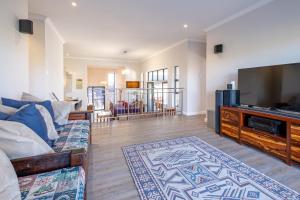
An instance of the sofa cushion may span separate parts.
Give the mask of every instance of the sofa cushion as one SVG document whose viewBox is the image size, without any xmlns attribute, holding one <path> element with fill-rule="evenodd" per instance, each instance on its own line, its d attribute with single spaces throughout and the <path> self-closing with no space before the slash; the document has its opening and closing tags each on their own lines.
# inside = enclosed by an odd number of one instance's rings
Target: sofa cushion
<svg viewBox="0 0 300 200">
<path fill-rule="evenodd" d="M 23 101 L 38 102 L 44 101 L 43 100 L 29 93 L 23 92 L 21 98 Z"/>
<path fill-rule="evenodd" d="M 75 102 L 59 101 L 52 101 L 51 104 L 53 109 L 54 115 L 54 121 L 56 125 L 56 127 L 59 127 L 59 125 L 64 125 L 68 123 L 68 117 L 70 112 L 75 110 Z M 21 99 L 24 101 L 36 102 L 40 102 L 45 101 L 31 94 L 24 92 L 23 91 Z"/>
<path fill-rule="evenodd" d="M 80 200 L 84 200 L 85 176 L 84 171 L 82 167 L 75 167 L 71 168 L 66 168 L 50 172 L 34 175 L 22 177 L 19 178 L 19 183 L 21 192 L 22 200 L 43 199 L 50 199 L 48 200 L 57 199 Z"/>
<path fill-rule="evenodd" d="M 83 148 L 87 150 L 89 145 L 90 123 L 88 120 L 76 120 L 72 121 L 69 121 L 69 123 L 63 126 L 63 127 L 59 134 L 59 139 L 55 140 L 53 145 L 53 149 L 55 152 L 59 152 L 77 149 Z"/>
<path fill-rule="evenodd" d="M 50 114 L 47 109 L 43 106 L 37 104 L 35 105 L 38 110 L 42 116 L 46 124 L 48 137 L 50 140 L 54 140 L 58 138 L 59 138 L 58 134 L 55 128 L 55 126 L 52 120 L 52 118 Z"/>
<path fill-rule="evenodd" d="M 44 154 L 50 153 L 54 152 L 52 148 L 43 140 L 27 126 L 21 123 L 9 121 L 0 120 L 0 146 L 10 159 L 14 159 L 19 158 Z"/>
<path fill-rule="evenodd" d="M 74 102 L 58 101 L 53 101 L 52 104 L 53 109 L 54 113 L 54 118 L 56 123 L 60 125 L 64 125 L 68 123 L 69 113 L 75 110 L 75 104 Z"/>
<path fill-rule="evenodd" d="M 0 120 L 7 120 L 5 119 L 9 118 L 10 115 L 2 112 L 0 110 Z"/>
<path fill-rule="evenodd" d="M 43 118 L 45 122 L 47 127 L 48 137 L 50 140 L 54 140 L 58 138 L 58 135 L 54 124 L 52 120 L 52 118 L 48 110 L 43 106 L 36 104 L 36 107 L 39 111 Z M 0 120 L 5 120 L 11 115 L 15 114 L 18 110 L 18 109 L 11 107 L 5 106 L 1 104 L 0 105 Z M 19 109 L 19 110 L 22 109 L 31 104 L 27 104 Z M 7 115 L 4 115 L 5 114 Z"/>
<path fill-rule="evenodd" d="M 25 105 L 32 103 L 36 103 L 36 104 L 44 106 L 49 112 L 51 116 L 53 121 L 54 121 L 54 112 L 52 106 L 51 101 L 41 101 L 43 102 L 37 101 L 25 101 L 10 99 L 6 98 L 2 98 L 2 104 L 6 106 L 12 107 L 18 109 Z"/>
<path fill-rule="evenodd" d="M 6 106 L 2 104 L 0 104 L 0 112 L 5 113 L 10 115 L 16 113 L 17 111 L 17 109 L 12 107 Z"/>
<path fill-rule="evenodd" d="M 45 121 L 39 110 L 36 108 L 35 104 L 28 104 L 30 105 L 24 107 L 14 114 L 12 115 L 8 118 L 5 120 L 12 121 L 13 121 L 21 123 L 27 126 L 31 129 L 38 135 L 48 144 L 49 144 L 50 147 L 52 144 L 51 140 L 48 137 L 47 126 Z"/>
<path fill-rule="evenodd" d="M 14 169 L 9 159 L 5 153 L 0 149 L 0 172 L 1 176 L 0 193 L 0 199 L 3 200 L 21 200 L 20 190 L 17 177 Z"/>
</svg>

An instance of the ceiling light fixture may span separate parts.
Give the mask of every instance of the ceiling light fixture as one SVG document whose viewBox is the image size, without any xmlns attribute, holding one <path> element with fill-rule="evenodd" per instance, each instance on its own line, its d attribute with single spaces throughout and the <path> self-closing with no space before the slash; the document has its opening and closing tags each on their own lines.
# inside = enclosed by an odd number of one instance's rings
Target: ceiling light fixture
<svg viewBox="0 0 300 200">
<path fill-rule="evenodd" d="M 125 75 L 129 73 L 129 70 L 127 69 L 124 69 L 124 71 L 123 69 L 121 73 L 123 74 L 121 75 Z"/>
<path fill-rule="evenodd" d="M 184 24 L 183 26 L 186 30 L 188 28 L 188 24 Z"/>
<path fill-rule="evenodd" d="M 73 2 L 71 3 L 73 7 L 76 7 L 77 5 L 77 3 L 75 2 Z"/>
</svg>

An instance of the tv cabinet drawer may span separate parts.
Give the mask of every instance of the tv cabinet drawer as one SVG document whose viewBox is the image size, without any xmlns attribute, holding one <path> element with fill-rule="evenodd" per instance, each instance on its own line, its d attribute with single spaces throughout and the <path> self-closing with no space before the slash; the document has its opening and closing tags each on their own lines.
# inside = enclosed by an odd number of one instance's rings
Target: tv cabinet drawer
<svg viewBox="0 0 300 200">
<path fill-rule="evenodd" d="M 240 123 L 239 122 L 239 113 L 237 112 L 232 111 L 224 109 L 221 111 L 222 117 L 222 122 L 228 122 L 236 124 Z"/>
<path fill-rule="evenodd" d="M 239 138 L 239 128 L 235 125 L 228 123 L 222 122 L 221 127 L 222 132 L 223 134 L 231 137 L 237 139 Z"/>
<path fill-rule="evenodd" d="M 300 162 L 300 146 L 291 146 L 291 159 L 297 162 Z"/>
<path fill-rule="evenodd" d="M 300 124 L 292 124 L 291 127 L 291 139 L 293 143 L 299 143 L 300 146 Z"/>
<path fill-rule="evenodd" d="M 240 138 L 243 143 L 246 143 L 257 147 L 261 149 L 266 152 L 269 152 L 278 156 L 282 158 L 286 158 L 287 157 L 287 153 L 286 148 L 287 150 L 287 145 L 284 139 L 279 139 L 279 138 L 263 134 L 261 134 L 251 130 L 246 130 L 242 129 L 241 131 Z"/>
</svg>

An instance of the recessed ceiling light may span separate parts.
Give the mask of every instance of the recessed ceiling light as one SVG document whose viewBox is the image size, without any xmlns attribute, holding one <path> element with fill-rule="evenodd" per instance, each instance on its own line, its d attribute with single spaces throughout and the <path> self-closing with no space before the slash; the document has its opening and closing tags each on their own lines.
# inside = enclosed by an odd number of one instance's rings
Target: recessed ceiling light
<svg viewBox="0 0 300 200">
<path fill-rule="evenodd" d="M 76 8 L 77 4 L 76 2 L 72 2 L 71 4 L 74 8 L 75 6 Z"/>
<path fill-rule="evenodd" d="M 188 28 L 188 24 L 184 24 L 183 26 L 186 30 Z"/>
</svg>

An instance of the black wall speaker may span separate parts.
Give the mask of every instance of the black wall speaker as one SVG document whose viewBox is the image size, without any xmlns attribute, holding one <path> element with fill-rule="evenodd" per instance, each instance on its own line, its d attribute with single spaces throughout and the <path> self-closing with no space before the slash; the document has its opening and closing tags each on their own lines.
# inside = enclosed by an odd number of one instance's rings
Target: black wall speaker
<svg viewBox="0 0 300 200">
<path fill-rule="evenodd" d="M 24 19 L 20 19 L 19 22 L 19 32 L 23 33 L 32 34 L 33 34 L 33 22 L 30 20 Z"/>
<path fill-rule="evenodd" d="M 220 134 L 220 109 L 222 105 L 223 107 L 223 90 L 216 90 L 215 95 L 215 132 L 219 134 Z"/>
<path fill-rule="evenodd" d="M 214 48 L 214 53 L 217 54 L 224 52 L 223 51 L 223 44 L 217 44 L 219 45 L 215 45 Z"/>
</svg>

